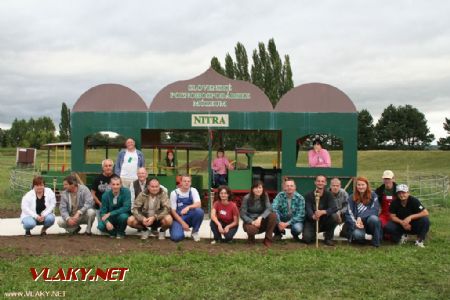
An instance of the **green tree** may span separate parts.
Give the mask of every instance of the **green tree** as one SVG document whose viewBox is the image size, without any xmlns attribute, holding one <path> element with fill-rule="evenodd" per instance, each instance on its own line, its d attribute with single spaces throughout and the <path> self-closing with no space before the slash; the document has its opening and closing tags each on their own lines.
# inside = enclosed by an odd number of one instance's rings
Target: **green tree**
<svg viewBox="0 0 450 300">
<path fill-rule="evenodd" d="M 448 136 L 445 138 L 440 138 L 438 142 L 437 143 L 439 147 L 439 149 L 444 150 L 450 150 L 450 119 L 446 118 L 445 117 L 445 122 L 443 123 L 443 127 L 447 132 Z"/>
<path fill-rule="evenodd" d="M 243 44 L 239 42 L 238 42 L 235 48 L 235 55 L 236 59 L 235 68 L 235 79 L 247 81 L 250 81 L 250 76 L 248 68 L 248 59 L 246 50 Z"/>
<path fill-rule="evenodd" d="M 210 62 L 212 69 L 213 69 L 218 73 L 222 75 L 225 75 L 225 71 L 223 67 L 221 66 L 220 62 L 217 57 L 213 57 L 211 60 L 211 64 Z"/>
<path fill-rule="evenodd" d="M 235 66 L 232 58 L 230 54 L 228 53 L 227 52 L 225 59 L 225 74 L 228 78 L 233 79 L 235 79 Z"/>
<path fill-rule="evenodd" d="M 0 146 L 3 147 L 8 147 L 10 145 L 10 141 L 9 137 L 10 133 L 9 130 L 0 128 Z"/>
<path fill-rule="evenodd" d="M 252 58 L 253 62 L 249 72 L 247 52 L 243 44 L 238 42 L 235 48 L 236 63 L 228 52 L 225 58 L 225 68 L 222 69 L 220 63 L 216 57 L 213 57 L 211 61 L 211 67 L 218 72 L 222 70 L 228 78 L 249 81 L 259 87 L 269 98 L 274 107 L 281 97 L 288 91 L 294 87 L 292 78 L 293 74 L 291 69 L 290 60 L 288 55 L 284 55 L 284 62 L 282 61 L 277 49 L 274 39 L 273 38 L 268 41 L 267 50 L 264 42 L 259 42 L 257 48 L 253 52 Z"/>
<path fill-rule="evenodd" d="M 56 141 L 55 134 L 56 129 L 52 119 L 49 117 L 41 117 L 35 120 L 32 118 L 27 122 L 28 130 L 26 134 L 26 141 L 28 142 L 28 146 L 35 148 L 40 148 L 44 144 L 50 143 Z"/>
<path fill-rule="evenodd" d="M 15 118 L 9 131 L 10 133 L 9 138 L 10 136 L 10 144 L 12 147 L 25 146 L 25 147 L 30 145 L 29 144 L 26 140 L 26 134 L 28 130 L 28 124 L 26 120 L 19 120 Z"/>
<path fill-rule="evenodd" d="M 376 145 L 375 134 L 375 127 L 373 124 L 373 118 L 367 109 L 362 109 L 358 114 L 358 149 L 363 150 L 373 149 Z"/>
<path fill-rule="evenodd" d="M 63 142 L 68 141 L 71 139 L 71 126 L 70 122 L 71 118 L 70 110 L 67 106 L 65 102 L 62 103 L 61 113 L 61 117 L 59 127 L 59 140 Z"/>
<path fill-rule="evenodd" d="M 379 145 L 386 147 L 390 147 L 398 149 L 422 149 L 429 145 L 434 138 L 434 134 L 430 134 L 425 115 L 410 105 L 400 106 L 397 108 L 391 103 L 383 112 L 376 126 L 377 138 Z"/>
</svg>

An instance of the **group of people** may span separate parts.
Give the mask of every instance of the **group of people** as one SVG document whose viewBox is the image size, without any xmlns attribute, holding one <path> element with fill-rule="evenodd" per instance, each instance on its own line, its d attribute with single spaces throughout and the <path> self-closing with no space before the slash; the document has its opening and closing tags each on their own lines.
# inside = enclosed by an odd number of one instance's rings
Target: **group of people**
<svg viewBox="0 0 450 300">
<path fill-rule="evenodd" d="M 263 244 L 268 247 L 276 240 L 280 240 L 289 228 L 294 240 L 309 244 L 316 240 L 318 232 L 323 232 L 324 245 L 334 246 L 334 233 L 337 226 L 342 225 L 340 235 L 352 242 L 363 242 L 371 234 L 371 245 L 379 247 L 383 238 L 399 243 L 407 242 L 407 234 L 417 234 L 416 246 L 422 247 L 430 226 L 428 212 L 418 199 L 410 195 L 408 185 L 395 183 L 393 171 L 387 170 L 383 173 L 383 184 L 373 192 L 367 179 L 359 176 L 354 182 L 354 192 L 350 195 L 343 189 L 339 178 L 333 178 L 328 189 L 325 175 L 316 176 L 314 183 L 315 189 L 302 195 L 298 191 L 294 180 L 289 178 L 283 181 L 283 189 L 271 203 L 261 181 L 254 182 L 248 194 L 243 197 L 240 209 L 235 204 L 230 188 L 217 176 L 218 186 L 212 208 L 210 225 L 213 236 L 212 244 L 232 241 L 238 229 L 240 218 L 243 222 L 243 230 L 248 234 L 248 243 L 255 243 L 255 235 L 265 233 Z M 102 173 L 96 177 L 90 189 L 79 182 L 75 176 L 70 175 L 64 178 L 59 209 L 61 216 L 58 220 L 58 225 L 74 235 L 81 231 L 81 224 L 86 224 L 85 235 L 91 235 L 95 218 L 97 218 L 97 230 L 117 239 L 124 238 L 127 225 L 141 232 L 141 238 L 146 239 L 156 232 L 159 239 L 165 239 L 168 228 L 171 240 L 178 242 L 185 238 L 185 232 L 190 231 L 194 241 L 200 241 L 199 231 L 204 215 L 198 190 L 191 186 L 191 176 L 182 174 L 179 186 L 169 194 L 166 188 L 160 184 L 157 178 L 148 178 L 142 153 L 136 149 L 133 139 L 127 139 L 126 148 L 120 152 L 115 165 L 111 158 L 102 161 Z M 55 221 L 54 209 L 56 204 L 56 197 L 52 190 L 46 187 L 43 178 L 39 176 L 33 179 L 33 189 L 23 196 L 21 220 L 27 236 L 36 225 L 43 225 L 40 235 L 45 235 L 47 230 Z M 222 175 L 231 166 L 222 150 L 218 152 L 217 175 Z"/>
</svg>

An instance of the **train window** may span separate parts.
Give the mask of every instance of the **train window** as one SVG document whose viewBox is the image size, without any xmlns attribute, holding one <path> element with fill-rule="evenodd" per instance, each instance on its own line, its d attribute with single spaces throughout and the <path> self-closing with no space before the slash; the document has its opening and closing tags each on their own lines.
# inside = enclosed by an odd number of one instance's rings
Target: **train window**
<svg viewBox="0 0 450 300">
<path fill-rule="evenodd" d="M 305 167 L 334 168 L 343 168 L 343 140 L 333 135 L 317 133 L 304 136 L 297 139 L 296 150 L 297 157 L 296 166 L 301 168 Z"/>
<path fill-rule="evenodd" d="M 117 150 L 123 148 L 125 143 L 126 138 L 114 132 L 97 132 L 85 137 L 85 164 L 100 164 L 103 159 L 108 158 L 115 160 L 117 155 Z"/>
</svg>

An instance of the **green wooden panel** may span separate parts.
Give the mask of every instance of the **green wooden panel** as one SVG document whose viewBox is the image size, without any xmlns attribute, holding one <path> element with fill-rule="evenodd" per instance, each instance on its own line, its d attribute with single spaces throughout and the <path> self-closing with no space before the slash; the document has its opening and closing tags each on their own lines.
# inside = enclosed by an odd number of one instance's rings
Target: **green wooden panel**
<svg viewBox="0 0 450 300">
<path fill-rule="evenodd" d="M 252 173 L 251 169 L 246 169 L 244 170 L 230 170 L 228 173 L 228 183 L 231 189 L 236 190 L 249 190 L 251 186 L 252 180 Z"/>
</svg>

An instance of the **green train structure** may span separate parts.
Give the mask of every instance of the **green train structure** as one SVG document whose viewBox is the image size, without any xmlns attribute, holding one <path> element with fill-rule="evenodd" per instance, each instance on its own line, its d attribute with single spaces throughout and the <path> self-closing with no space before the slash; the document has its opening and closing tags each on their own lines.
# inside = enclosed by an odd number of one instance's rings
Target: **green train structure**
<svg viewBox="0 0 450 300">
<path fill-rule="evenodd" d="M 310 83 L 297 86 L 284 95 L 274 107 L 262 90 L 248 82 L 226 78 L 210 68 L 202 74 L 192 79 L 177 81 L 168 85 L 158 92 L 149 106 L 137 93 L 125 86 L 117 84 L 102 84 L 91 88 L 82 94 L 74 105 L 71 114 L 71 170 L 76 172 L 87 181 L 101 171 L 101 161 L 93 163 L 86 160 L 87 140 L 90 135 L 100 132 L 113 132 L 128 138 L 134 138 L 138 149 L 151 149 L 152 157 L 146 157 L 146 164 L 151 176 L 157 176 L 169 190 L 176 187 L 176 175 L 165 175 L 154 162 L 161 159 L 161 154 L 164 149 L 172 149 L 176 151 L 187 151 L 186 171 L 178 169 L 178 173 L 190 172 L 189 151 L 196 150 L 208 150 L 207 173 L 193 175 L 193 185 L 203 190 L 206 196 L 211 189 L 211 161 L 215 155 L 214 145 L 219 144 L 223 135 L 267 134 L 275 137 L 277 153 L 273 160 L 262 166 L 254 165 L 253 156 L 259 150 L 245 148 L 241 145 L 236 145 L 233 154 L 227 153 L 230 159 L 237 160 L 235 169 L 228 172 L 229 185 L 236 195 L 247 193 L 254 179 L 262 180 L 269 191 L 273 194 L 280 190 L 282 179 L 286 177 L 294 179 L 301 193 L 313 189 L 313 182 L 316 175 L 322 174 L 328 177 L 339 177 L 348 189 L 352 187 L 352 180 L 357 174 L 357 112 L 355 106 L 348 96 L 336 87 L 321 83 Z M 311 141 L 316 136 L 325 137 L 330 144 L 325 143 L 324 147 L 336 147 L 336 156 L 330 168 L 312 168 L 302 162 L 307 156 Z M 208 137 L 208 147 L 204 149 L 187 141 L 175 144 L 164 142 L 161 137 L 168 132 L 200 132 Z M 115 161 L 116 153 L 110 151 L 108 155 Z"/>
</svg>

